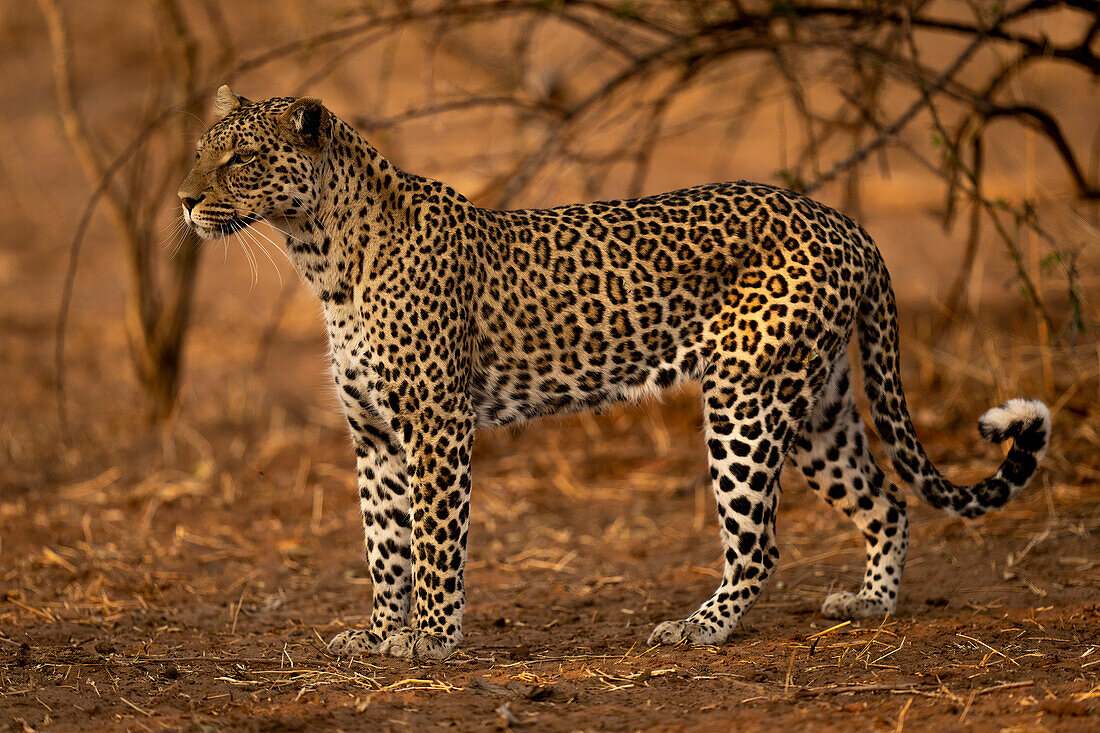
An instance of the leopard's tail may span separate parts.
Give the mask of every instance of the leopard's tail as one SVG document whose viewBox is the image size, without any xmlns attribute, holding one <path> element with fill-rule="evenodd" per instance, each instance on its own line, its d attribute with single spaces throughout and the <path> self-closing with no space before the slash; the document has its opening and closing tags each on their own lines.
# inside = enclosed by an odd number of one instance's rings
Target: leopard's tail
<svg viewBox="0 0 1100 733">
<path fill-rule="evenodd" d="M 899 369 L 899 348 L 895 300 L 888 273 L 876 248 L 871 245 L 867 264 L 867 282 L 858 318 L 859 338 L 865 389 L 869 399 L 871 416 L 898 475 L 925 501 L 954 515 L 974 517 L 1000 508 L 1026 486 L 1044 456 L 1050 436 L 1051 422 L 1049 408 L 1039 400 L 1013 399 L 984 413 L 979 420 L 979 432 L 987 440 L 998 444 L 1011 437 L 1013 445 L 995 474 L 971 486 L 958 486 L 945 479 L 928 458 L 916 436 L 902 388 Z"/>
</svg>

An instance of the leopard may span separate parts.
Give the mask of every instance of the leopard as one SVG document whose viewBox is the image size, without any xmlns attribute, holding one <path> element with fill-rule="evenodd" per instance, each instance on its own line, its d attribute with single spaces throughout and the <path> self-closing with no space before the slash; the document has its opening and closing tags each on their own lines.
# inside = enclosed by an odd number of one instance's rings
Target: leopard
<svg viewBox="0 0 1100 733">
<path fill-rule="evenodd" d="M 898 483 L 946 513 L 968 519 L 1001 508 L 1027 485 L 1045 454 L 1051 434 L 1051 412 L 1041 400 L 1015 398 L 980 416 L 979 433 L 994 444 L 1011 441 L 995 473 L 969 487 L 952 483 L 932 464 L 915 431 L 901 383 L 897 305 L 884 258 L 864 228 L 834 209 L 789 189 L 745 181 L 714 183 L 636 198 L 523 210 L 496 210 L 476 205 L 445 183 L 403 171 L 315 97 L 280 97 L 254 102 L 223 86 L 216 93 L 213 124 L 198 140 L 195 164 L 178 190 L 184 219 L 202 239 L 218 239 L 265 221 L 285 236 L 285 251 L 318 300 L 328 334 L 333 379 L 351 435 L 372 599 L 369 625 L 341 630 L 326 646 L 335 657 L 376 654 L 409 659 L 446 659 L 462 642 L 474 434 L 479 430 L 634 401 L 690 382 L 702 397 L 702 435 L 717 513 L 723 568 L 717 589 L 692 614 L 658 623 L 648 638 L 649 645 L 723 644 L 761 595 L 779 561 L 775 523 L 784 465 L 801 474 L 810 490 L 853 522 L 865 544 L 865 570 L 859 590 L 832 592 L 820 607 L 826 618 L 857 619 L 895 613 L 909 541 L 906 499 Z M 869 415 L 898 481 L 888 478 L 876 461 L 857 404 L 852 362 L 861 367 Z"/>
</svg>

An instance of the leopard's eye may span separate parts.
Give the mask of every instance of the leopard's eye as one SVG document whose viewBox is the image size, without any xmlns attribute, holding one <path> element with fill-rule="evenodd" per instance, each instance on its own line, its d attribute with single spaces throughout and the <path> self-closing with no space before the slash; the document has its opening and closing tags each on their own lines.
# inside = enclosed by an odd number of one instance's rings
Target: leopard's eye
<svg viewBox="0 0 1100 733">
<path fill-rule="evenodd" d="M 252 162 L 256 157 L 256 153 L 248 151 L 249 152 L 237 153 L 233 154 L 227 163 L 227 165 L 243 165 Z"/>
</svg>

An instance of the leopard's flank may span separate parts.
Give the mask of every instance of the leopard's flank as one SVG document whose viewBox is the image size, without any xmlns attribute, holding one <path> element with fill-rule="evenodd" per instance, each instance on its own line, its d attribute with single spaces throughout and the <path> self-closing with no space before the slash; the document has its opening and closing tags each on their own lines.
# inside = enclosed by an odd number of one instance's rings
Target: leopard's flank
<svg viewBox="0 0 1100 733">
<path fill-rule="evenodd" d="M 285 233 L 288 254 L 321 301 L 330 339 L 333 372 L 354 445 L 374 604 L 369 628 L 344 631 L 329 642 L 331 653 L 443 658 L 461 641 L 474 431 L 562 412 L 594 409 L 693 381 L 701 383 L 705 435 L 725 561 L 723 577 L 713 595 L 687 617 L 658 624 L 650 643 L 716 643 L 725 640 L 765 587 L 779 557 L 774 536 L 779 474 L 786 462 L 798 468 L 821 498 L 850 517 L 866 539 L 867 569 L 859 591 L 826 597 L 821 611 L 831 617 L 860 618 L 894 611 L 909 538 L 904 497 L 874 462 L 854 398 L 846 347 L 855 331 L 872 421 L 899 476 L 921 499 L 967 518 L 1001 507 L 1026 485 L 1048 447 L 1050 414 L 1042 402 L 1014 399 L 987 412 L 979 422 L 984 438 L 1013 443 L 996 474 L 970 487 L 952 484 L 931 464 L 914 432 L 899 377 L 898 329 L 893 291 L 882 257 L 864 229 L 833 209 L 785 189 L 747 182 L 717 183 L 637 199 L 518 211 L 479 209 L 448 185 L 400 171 L 314 98 L 276 98 L 253 103 L 222 87 L 216 100 L 220 121 L 201 137 L 196 164 L 179 190 L 185 217 L 202 237 L 219 238 L 265 219 Z"/>
</svg>

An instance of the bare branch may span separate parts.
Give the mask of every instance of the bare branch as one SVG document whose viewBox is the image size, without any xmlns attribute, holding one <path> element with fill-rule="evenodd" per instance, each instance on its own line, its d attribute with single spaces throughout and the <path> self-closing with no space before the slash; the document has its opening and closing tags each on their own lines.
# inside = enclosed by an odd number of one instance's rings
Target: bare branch
<svg viewBox="0 0 1100 733">
<path fill-rule="evenodd" d="M 921 97 L 893 122 L 885 126 L 875 138 L 836 164 L 827 172 L 819 176 L 804 189 L 805 193 L 811 193 L 844 171 L 861 162 L 870 154 L 892 139 L 926 107 L 930 105 L 932 99 L 962 68 L 972 57 L 1006 16 L 1001 15 L 990 28 L 977 34 L 953 63 L 948 66 L 932 84 L 921 88 Z"/>
<path fill-rule="evenodd" d="M 1060 125 L 1050 113 L 1043 109 L 1032 105 L 1021 104 L 1017 105 L 996 106 L 992 105 L 984 110 L 984 120 L 989 121 L 1003 117 L 1009 117 L 1017 120 L 1026 118 L 1031 126 L 1048 138 L 1055 147 L 1076 187 L 1078 198 L 1090 200 L 1100 199 L 1100 187 L 1089 183 L 1086 179 L 1070 146 L 1063 133 Z"/>
</svg>

